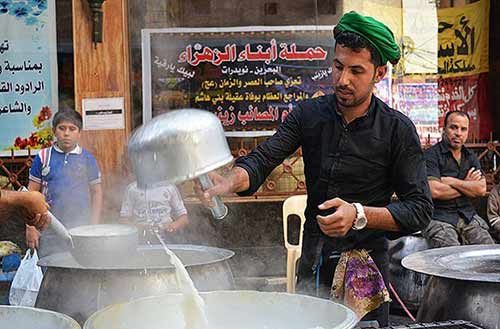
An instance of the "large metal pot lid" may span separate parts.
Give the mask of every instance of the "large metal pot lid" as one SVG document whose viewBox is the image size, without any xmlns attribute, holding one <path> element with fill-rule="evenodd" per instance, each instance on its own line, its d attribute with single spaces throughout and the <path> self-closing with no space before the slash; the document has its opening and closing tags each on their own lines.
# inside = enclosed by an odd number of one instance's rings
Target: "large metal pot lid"
<svg viewBox="0 0 500 329">
<path fill-rule="evenodd" d="M 440 277 L 463 280 L 487 282 L 500 282 L 500 245 L 469 245 L 465 246 L 459 246 L 431 249 L 414 253 L 406 257 L 402 261 L 402 265 L 406 268 L 417 272 Z"/>
<path fill-rule="evenodd" d="M 113 224 L 101 224 L 97 225 L 88 225 L 80 226 L 70 229 L 69 232 L 72 237 L 102 237 L 123 236 L 132 235 L 137 233 L 137 228 L 133 226 L 129 225 Z"/>
<path fill-rule="evenodd" d="M 124 259 L 118 259 L 114 264 L 110 264 L 106 266 L 83 266 L 79 264 L 69 252 L 57 253 L 41 258 L 38 263 L 39 266 L 84 270 L 116 270 L 120 271 L 137 270 L 156 270 L 173 269 L 168 256 L 162 246 L 157 245 L 151 246 L 142 246 L 138 248 L 136 253 Z M 175 244 L 177 245 L 167 245 L 180 259 L 186 267 L 190 267 L 206 265 L 224 261 L 234 256 L 234 252 L 230 250 L 220 248 L 203 246 Z"/>
</svg>

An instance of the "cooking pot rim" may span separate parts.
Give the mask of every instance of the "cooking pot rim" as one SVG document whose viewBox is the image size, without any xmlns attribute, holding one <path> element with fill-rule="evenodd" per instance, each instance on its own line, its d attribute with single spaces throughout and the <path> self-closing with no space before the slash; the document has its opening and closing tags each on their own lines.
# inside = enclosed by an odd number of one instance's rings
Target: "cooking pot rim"
<svg viewBox="0 0 500 329">
<path fill-rule="evenodd" d="M 50 268 L 77 269 L 80 270 L 94 270 L 117 271 L 130 271 L 132 270 L 143 271 L 145 267 L 137 266 L 125 266 L 121 267 L 115 266 L 83 266 L 78 263 L 71 254 L 70 252 L 62 252 L 43 257 L 38 261 L 38 265 Z M 235 255 L 234 251 L 227 249 L 201 245 L 181 244 L 167 244 L 167 247 L 175 252 L 176 250 L 199 251 L 215 254 L 219 257 L 210 261 L 198 262 L 193 262 L 185 266 L 187 268 L 199 266 L 203 266 L 226 261 Z M 174 267 L 170 264 L 160 264 L 152 266 L 148 266 L 146 270 L 160 270 L 172 268 Z M 150 246 L 140 246 L 136 249 L 139 251 L 156 250 L 163 250 L 162 245 L 152 245 Z M 73 260 L 72 262 L 68 260 Z"/>
<path fill-rule="evenodd" d="M 352 328 L 360 321 L 354 312 L 346 306 L 327 299 L 324 299 L 307 295 L 287 293 L 285 292 L 267 292 L 247 290 L 232 290 L 222 291 L 199 292 L 201 296 L 208 295 L 234 295 L 239 294 L 245 296 L 253 295 L 264 296 L 262 295 L 290 296 L 290 298 L 300 298 L 303 300 L 307 299 L 312 300 L 319 300 L 332 303 L 341 308 L 344 309 L 346 315 L 346 319 L 338 325 L 338 328 L 343 329 L 348 328 Z M 84 323 L 83 329 L 90 329 L 94 319 L 98 318 L 100 314 L 105 313 L 114 308 L 122 307 L 128 304 L 135 304 L 144 301 L 164 298 L 166 296 L 182 296 L 182 293 L 170 293 L 157 296 L 152 296 L 135 299 L 128 302 L 110 305 L 92 314 Z"/>
<path fill-rule="evenodd" d="M 500 257 L 500 245 L 464 245 L 462 246 L 456 246 L 431 249 L 414 253 L 403 258 L 402 265 L 407 269 L 426 274 L 439 277 L 462 280 L 484 282 L 500 282 L 500 270 L 496 273 L 485 273 L 477 272 L 466 269 L 462 269 L 446 265 L 453 262 L 453 260 L 463 260 L 468 257 L 492 256 L 491 255 Z"/>
<path fill-rule="evenodd" d="M 23 306 L 7 305 L 0 305 L 0 311 L 3 309 L 19 309 L 26 310 L 26 312 L 30 312 L 36 315 L 37 314 L 42 314 L 40 313 L 49 314 L 57 318 L 63 319 L 69 323 L 70 323 L 72 327 L 77 328 L 81 328 L 81 327 L 76 320 L 75 320 L 71 317 L 65 314 L 45 309 L 32 307 Z"/>
</svg>

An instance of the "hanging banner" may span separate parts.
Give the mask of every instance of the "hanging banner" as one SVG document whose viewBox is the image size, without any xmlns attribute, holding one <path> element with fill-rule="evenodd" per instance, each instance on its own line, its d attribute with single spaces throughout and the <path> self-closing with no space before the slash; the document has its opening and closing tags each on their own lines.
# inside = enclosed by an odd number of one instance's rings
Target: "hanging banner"
<svg viewBox="0 0 500 329">
<path fill-rule="evenodd" d="M 441 137 L 438 121 L 438 102 L 437 83 L 401 83 L 397 85 L 398 92 L 396 104 L 396 109 L 402 112 L 410 118 L 415 125 L 421 141 L 423 143 L 429 142 L 434 143 Z"/>
<path fill-rule="evenodd" d="M 55 17 L 55 0 L 25 1 L 7 0 L 0 2 L 0 154 L 11 154 L 11 150 L 15 150 L 17 154 L 27 153 L 19 150 L 38 149 L 50 145 L 52 138 L 50 120 L 57 109 L 57 59 Z"/>
<path fill-rule="evenodd" d="M 469 131 L 469 137 L 471 140 L 480 139 L 487 139 L 491 130 L 491 126 L 490 113 L 488 103 L 488 76 L 486 72 L 482 74 L 460 77 L 441 79 L 438 80 L 439 101 L 439 111 L 440 127 L 444 127 L 444 117 L 447 112 L 459 110 L 468 113 L 470 118 Z"/>
<path fill-rule="evenodd" d="M 405 74 L 433 74 L 437 73 L 437 57 L 438 39 L 437 35 L 438 25 L 436 3 L 426 0 L 402 0 L 402 10 L 403 38 L 399 40 L 404 50 L 403 59 L 403 68 Z"/>
<path fill-rule="evenodd" d="M 210 111 L 218 116 L 227 132 L 244 132 L 245 136 L 274 130 L 296 106 L 297 102 L 321 95 L 332 93 L 333 26 L 288 26 L 283 27 L 212 28 L 198 29 L 148 29 L 142 31 L 143 53 L 143 82 L 144 122 L 165 111 L 181 108 L 202 108 Z"/>
<path fill-rule="evenodd" d="M 489 0 L 482 0 L 465 6 L 442 9 L 438 9 L 438 74 L 444 77 L 452 77 L 470 75 L 482 73 L 488 71 L 489 32 Z"/>
</svg>

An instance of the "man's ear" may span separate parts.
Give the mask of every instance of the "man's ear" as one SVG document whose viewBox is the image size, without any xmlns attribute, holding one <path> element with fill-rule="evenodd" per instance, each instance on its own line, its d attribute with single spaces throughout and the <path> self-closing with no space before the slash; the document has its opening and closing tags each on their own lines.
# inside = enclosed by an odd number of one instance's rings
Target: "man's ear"
<svg viewBox="0 0 500 329">
<path fill-rule="evenodd" d="M 385 76 L 387 72 L 387 65 L 382 65 L 384 66 L 380 66 L 376 67 L 375 71 L 374 82 L 377 83 L 381 81 Z"/>
</svg>

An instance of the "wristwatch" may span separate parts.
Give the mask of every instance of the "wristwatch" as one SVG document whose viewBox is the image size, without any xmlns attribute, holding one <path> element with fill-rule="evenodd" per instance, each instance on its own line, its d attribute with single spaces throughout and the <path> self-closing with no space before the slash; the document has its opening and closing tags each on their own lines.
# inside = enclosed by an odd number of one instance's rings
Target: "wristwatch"
<svg viewBox="0 0 500 329">
<path fill-rule="evenodd" d="M 356 212 L 356 217 L 353 223 L 352 228 L 354 230 L 361 230 L 365 228 L 367 224 L 367 219 L 364 210 L 363 206 L 359 203 L 353 203 L 354 208 L 355 206 Z"/>
</svg>

